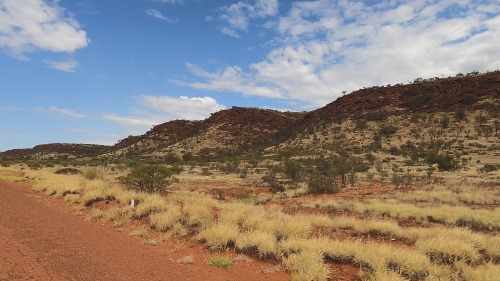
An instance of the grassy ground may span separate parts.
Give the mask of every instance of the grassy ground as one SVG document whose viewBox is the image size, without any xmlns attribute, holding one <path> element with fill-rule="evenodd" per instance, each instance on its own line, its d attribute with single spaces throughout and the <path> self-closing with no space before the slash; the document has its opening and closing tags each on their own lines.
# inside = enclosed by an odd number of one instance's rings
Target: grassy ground
<svg viewBox="0 0 500 281">
<path fill-rule="evenodd" d="M 33 180 L 33 188 L 48 195 L 59 197 L 77 206 L 92 208 L 90 219 L 100 219 L 111 222 L 119 229 L 133 221 L 140 222 L 143 226 L 131 232 L 130 236 L 141 237 L 147 245 L 158 244 L 163 240 L 184 238 L 197 240 L 213 251 L 223 251 L 229 248 L 242 252 L 255 254 L 262 259 L 275 258 L 282 260 L 284 267 L 291 272 L 293 280 L 321 280 L 336 279 L 330 273 L 328 264 L 349 263 L 359 268 L 359 280 L 496 280 L 500 274 L 500 214 L 498 206 L 500 195 L 499 187 L 485 188 L 475 184 L 423 186 L 405 190 L 396 190 L 392 188 L 378 189 L 369 184 L 344 190 L 334 195 L 296 197 L 296 194 L 273 196 L 266 193 L 258 194 L 252 187 L 249 197 L 217 200 L 209 189 L 199 188 L 193 191 L 190 185 L 188 171 L 181 175 L 182 183 L 172 186 L 172 191 L 166 196 L 152 195 L 126 190 L 115 181 L 116 175 L 106 170 L 90 181 L 79 175 L 55 175 L 56 168 L 45 168 L 37 171 L 24 170 L 25 175 Z M 221 186 L 236 184 L 235 175 L 216 174 L 215 178 Z M 13 180 L 23 178 L 17 168 L 1 168 L 0 175 L 18 175 Z M 151 239 L 148 232 L 159 232 L 162 239 Z M 104 209 L 98 206 L 101 201 L 114 202 Z M 129 207 L 131 198 L 140 203 L 133 208 Z M 204 181 L 199 177 L 193 177 L 194 185 Z M 268 198 L 263 202 L 259 197 L 264 195 Z M 219 262 L 211 261 L 218 267 Z"/>
</svg>

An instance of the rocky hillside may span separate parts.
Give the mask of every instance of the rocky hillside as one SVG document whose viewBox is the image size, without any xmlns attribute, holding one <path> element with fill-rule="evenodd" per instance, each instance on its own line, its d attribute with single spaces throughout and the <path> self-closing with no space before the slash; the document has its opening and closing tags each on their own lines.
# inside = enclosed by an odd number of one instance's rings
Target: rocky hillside
<svg viewBox="0 0 500 281">
<path fill-rule="evenodd" d="M 175 120 L 158 125 L 141 136 L 129 136 L 111 147 L 94 145 L 60 144 L 39 145 L 31 149 L 15 149 L 0 154 L 0 158 L 23 159 L 27 157 L 40 158 L 57 155 L 67 157 L 97 157 L 103 154 L 118 158 L 125 156 L 137 156 L 160 157 L 173 153 L 179 156 L 185 154 L 218 156 L 223 155 L 245 155 L 268 149 L 290 149 L 298 151 L 302 149 L 317 149 L 317 143 L 311 138 L 319 132 L 326 137 L 322 141 L 321 147 L 325 149 L 338 147 L 336 136 L 340 131 L 338 125 L 355 127 L 361 131 L 366 127 L 365 135 L 371 130 L 375 138 L 381 123 L 386 122 L 393 124 L 419 124 L 423 126 L 440 126 L 447 131 L 451 129 L 437 122 L 438 118 L 452 118 L 458 111 L 483 112 L 487 119 L 476 121 L 483 131 L 496 136 L 498 129 L 498 113 L 500 106 L 500 70 L 483 74 L 473 73 L 446 78 L 416 79 L 413 83 L 371 87 L 358 90 L 337 99 L 324 107 L 307 113 L 291 112 L 282 112 L 264 109 L 235 107 L 214 113 L 208 118 L 202 121 Z M 424 120 L 413 120 L 418 114 L 437 117 Z M 477 130 L 473 126 L 468 130 Z"/>
<path fill-rule="evenodd" d="M 446 78 L 417 79 L 411 84 L 402 84 L 382 86 L 377 86 L 361 89 L 344 96 L 321 108 L 311 112 L 306 117 L 306 123 L 313 124 L 344 120 L 357 114 L 368 120 L 377 120 L 379 109 L 387 108 L 389 115 L 396 115 L 416 113 L 445 112 L 451 112 L 461 108 L 469 110 L 485 109 L 491 104 L 487 101 L 493 102 L 500 100 L 500 70 L 483 74 L 473 73 Z"/>
<path fill-rule="evenodd" d="M 273 110 L 250 108 L 234 107 L 228 110 L 224 110 L 214 113 L 204 121 L 172 121 L 156 126 L 144 135 L 139 137 L 130 137 L 117 144 L 117 155 L 134 154 L 160 156 L 170 152 L 179 155 L 189 152 L 196 155 L 200 154 L 221 155 L 247 153 L 276 143 L 287 138 L 290 128 L 294 128 L 297 124 L 303 120 L 303 113 L 289 112 L 281 112 Z"/>
</svg>

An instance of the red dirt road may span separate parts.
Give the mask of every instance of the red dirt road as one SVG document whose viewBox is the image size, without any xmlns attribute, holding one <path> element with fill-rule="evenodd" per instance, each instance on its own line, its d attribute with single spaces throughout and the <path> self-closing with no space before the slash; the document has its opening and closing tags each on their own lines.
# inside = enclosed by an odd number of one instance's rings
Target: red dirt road
<svg viewBox="0 0 500 281">
<path fill-rule="evenodd" d="M 228 280 L 289 280 L 289 275 L 283 272 L 263 273 L 273 264 L 255 260 L 251 262 L 239 262 L 227 271 L 206 265 L 206 259 L 214 255 L 206 252 L 201 245 L 194 244 L 181 247 L 173 250 L 172 244 L 162 244 L 158 246 L 148 246 L 143 244 L 141 239 L 135 239 L 105 224 L 89 221 L 82 216 L 72 214 L 70 208 L 59 200 L 33 192 L 28 185 L 0 182 L 0 280 L 93 280 Z M 183 265 L 176 262 L 178 258 L 186 255 L 194 255 L 195 263 Z"/>
</svg>

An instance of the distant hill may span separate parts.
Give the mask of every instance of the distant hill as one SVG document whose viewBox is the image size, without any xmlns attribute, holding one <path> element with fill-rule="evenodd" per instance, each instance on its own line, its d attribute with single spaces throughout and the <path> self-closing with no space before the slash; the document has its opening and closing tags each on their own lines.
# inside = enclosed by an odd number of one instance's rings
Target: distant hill
<svg viewBox="0 0 500 281">
<path fill-rule="evenodd" d="M 367 132 L 379 127 L 379 123 L 394 120 L 402 124 L 412 124 L 409 120 L 420 114 L 428 116 L 450 116 L 458 111 L 488 113 L 489 118 L 479 125 L 484 127 L 485 132 L 497 133 L 498 113 L 500 106 L 500 71 L 481 73 L 471 73 L 448 78 L 416 79 L 413 83 L 370 87 L 361 89 L 341 97 L 321 108 L 310 112 L 283 112 L 266 109 L 236 107 L 214 113 L 208 118 L 202 121 L 175 120 L 154 126 L 151 130 L 140 136 L 129 136 L 113 146 L 78 144 L 52 144 L 38 145 L 31 149 L 15 149 L 0 153 L 0 158 L 14 160 L 19 160 L 31 158 L 44 159 L 48 157 L 81 158 L 94 158 L 105 154 L 114 158 L 147 157 L 160 159 L 168 154 L 175 154 L 179 157 L 186 153 L 208 157 L 249 155 L 271 151 L 290 150 L 313 150 L 317 147 L 333 151 L 340 148 L 336 143 L 335 134 L 342 132 L 334 128 L 350 120 L 354 122 L 349 132 L 357 128 L 363 133 L 362 122 L 366 123 Z M 318 132 L 323 132 L 320 145 L 310 138 Z M 424 123 L 411 119 L 415 122 L 429 126 L 440 126 L 436 121 Z M 452 128 L 443 125 L 441 129 L 452 130 Z M 360 140 L 361 148 L 367 140 Z M 406 139 L 410 138 L 407 131 Z"/>
</svg>

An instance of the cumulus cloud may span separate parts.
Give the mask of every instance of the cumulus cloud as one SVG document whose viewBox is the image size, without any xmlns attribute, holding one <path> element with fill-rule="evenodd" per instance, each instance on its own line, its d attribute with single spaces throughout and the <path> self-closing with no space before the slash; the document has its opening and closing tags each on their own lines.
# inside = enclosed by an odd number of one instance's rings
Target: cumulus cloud
<svg viewBox="0 0 500 281">
<path fill-rule="evenodd" d="M 239 31 L 246 31 L 248 28 L 250 20 L 259 18 L 261 19 L 272 16 L 275 16 L 278 12 L 279 5 L 278 0 L 255 0 L 251 1 L 240 1 L 227 6 L 219 7 L 220 14 L 219 19 L 223 23 L 219 28 L 222 33 L 236 38 L 240 38 Z"/>
<path fill-rule="evenodd" d="M 184 83 L 194 88 L 231 92 L 303 102 L 302 108 L 311 108 L 321 106 L 335 99 L 344 91 L 352 91 L 366 86 L 390 84 L 412 81 L 418 77 L 432 77 L 462 73 L 500 69 L 500 50 L 497 42 L 500 37 L 500 3 L 493 1 L 444 0 L 424 1 L 376 1 L 372 4 L 362 1 L 315 0 L 293 2 L 289 11 L 270 25 L 277 34 L 272 43 L 273 48 L 263 60 L 246 65 L 227 66 L 217 72 L 208 72 L 192 64 L 187 64 L 187 68 L 198 78 L 196 82 Z M 227 7 L 224 18 L 232 30 L 245 30 L 252 13 L 246 7 L 248 2 L 240 2 L 231 9 Z M 243 14 L 243 19 L 234 18 L 238 13 Z"/>
<path fill-rule="evenodd" d="M 166 96 L 141 96 L 140 99 L 141 104 L 148 108 L 156 110 L 169 116 L 169 119 L 177 119 L 200 120 L 205 119 L 211 115 L 209 114 L 226 108 L 222 105 L 218 104 L 216 100 L 210 97 L 197 97 L 189 98 L 185 96 L 181 96 L 177 98 Z"/>
<path fill-rule="evenodd" d="M 128 130 L 132 134 L 143 133 L 152 126 L 177 119 L 194 120 L 201 120 L 209 117 L 211 113 L 224 109 L 226 107 L 220 104 L 214 99 L 210 97 L 195 97 L 191 98 L 184 96 L 177 97 L 144 95 L 137 97 L 138 107 L 133 109 L 135 115 L 127 116 L 123 116 L 115 114 L 107 114 L 103 115 L 103 119 L 118 123 Z"/>
<path fill-rule="evenodd" d="M 71 58 L 69 59 L 60 61 L 56 61 L 46 60 L 43 62 L 50 68 L 66 72 L 75 72 L 79 64 L 78 63 L 75 59 Z"/>
<path fill-rule="evenodd" d="M 50 112 L 57 114 L 61 116 L 68 117 L 74 119 L 78 119 L 85 118 L 86 116 L 85 114 L 76 112 L 68 109 L 62 109 L 55 106 L 51 106 L 48 108 Z"/>
<path fill-rule="evenodd" d="M 173 20 L 169 18 L 164 16 L 161 12 L 155 9 L 149 9 L 144 12 L 148 15 L 161 20 L 169 22 L 174 22 Z"/>
<path fill-rule="evenodd" d="M 0 47 L 9 55 L 22 59 L 27 59 L 26 53 L 36 50 L 71 53 L 78 49 L 86 47 L 89 42 L 86 32 L 81 28 L 78 22 L 59 6 L 58 1 L 30 0 L 0 0 Z"/>
</svg>

